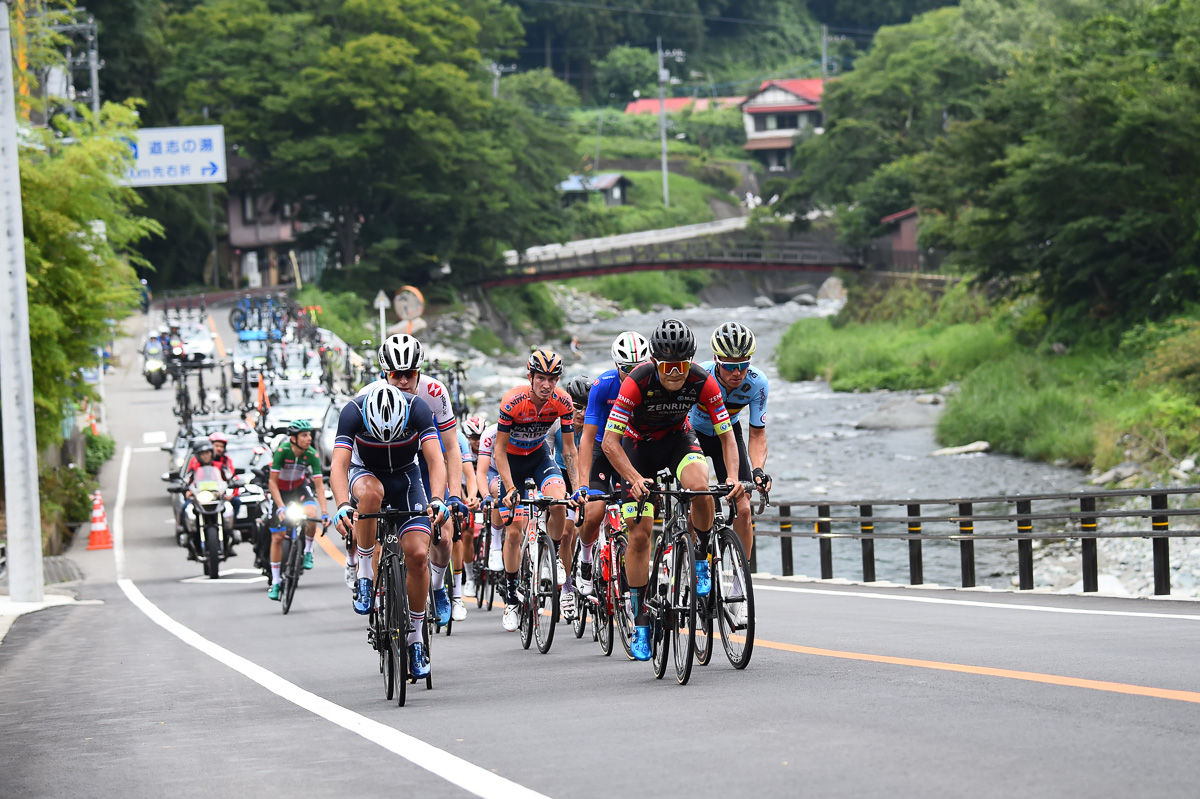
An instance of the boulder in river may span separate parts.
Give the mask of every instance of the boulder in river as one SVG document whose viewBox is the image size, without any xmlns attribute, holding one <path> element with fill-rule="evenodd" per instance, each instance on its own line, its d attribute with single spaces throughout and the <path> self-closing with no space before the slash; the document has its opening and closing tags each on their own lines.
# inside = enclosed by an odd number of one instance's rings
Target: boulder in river
<svg viewBox="0 0 1200 799">
<path fill-rule="evenodd" d="M 824 281 L 817 293 L 817 299 L 838 300 L 842 300 L 846 299 L 847 293 L 845 286 L 841 279 L 835 276 L 832 276 Z"/>
<path fill-rule="evenodd" d="M 812 294 L 802 293 L 793 298 L 791 301 L 804 306 L 813 306 L 817 305 L 817 299 Z"/>
<path fill-rule="evenodd" d="M 882 407 L 858 421 L 855 427 L 859 429 L 905 429 L 934 427 L 945 405 L 919 404 L 914 397 L 897 397 L 887 401 Z"/>
<path fill-rule="evenodd" d="M 1110 483 L 1120 483 L 1136 476 L 1141 471 L 1138 465 L 1130 463 L 1123 463 L 1093 478 L 1089 482 L 1093 485 L 1106 485 Z"/>
<path fill-rule="evenodd" d="M 990 451 L 990 442 L 980 440 L 963 446 L 942 448 L 931 453 L 931 456 L 949 456 L 974 453 L 981 453 Z"/>
<path fill-rule="evenodd" d="M 755 297 L 753 302 L 756 307 L 763 308 L 771 308 L 775 306 L 775 302 L 770 298 L 760 294 L 759 296 Z"/>
</svg>

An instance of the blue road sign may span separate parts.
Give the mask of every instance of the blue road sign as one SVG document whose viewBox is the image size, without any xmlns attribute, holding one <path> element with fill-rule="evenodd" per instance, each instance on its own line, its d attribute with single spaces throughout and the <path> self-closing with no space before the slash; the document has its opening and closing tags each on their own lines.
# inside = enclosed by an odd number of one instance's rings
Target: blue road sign
<svg viewBox="0 0 1200 799">
<path fill-rule="evenodd" d="M 154 186 L 214 183 L 224 183 L 227 179 L 223 125 L 205 125 L 201 126 L 163 128 L 144 128 L 137 130 L 129 141 L 134 160 L 123 183 L 133 186 Z"/>
</svg>

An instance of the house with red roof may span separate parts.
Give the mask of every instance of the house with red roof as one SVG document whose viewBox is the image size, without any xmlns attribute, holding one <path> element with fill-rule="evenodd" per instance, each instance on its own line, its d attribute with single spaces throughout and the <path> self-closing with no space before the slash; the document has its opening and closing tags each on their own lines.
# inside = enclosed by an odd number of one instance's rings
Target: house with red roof
<svg viewBox="0 0 1200 799">
<path fill-rule="evenodd" d="M 764 163 L 770 172 L 791 171 L 795 137 L 803 131 L 819 128 L 821 124 L 820 100 L 823 93 L 824 80 L 820 78 L 764 81 L 756 91 L 747 96 L 740 105 L 743 115 L 747 140 L 744 149 L 752 153 Z"/>
</svg>

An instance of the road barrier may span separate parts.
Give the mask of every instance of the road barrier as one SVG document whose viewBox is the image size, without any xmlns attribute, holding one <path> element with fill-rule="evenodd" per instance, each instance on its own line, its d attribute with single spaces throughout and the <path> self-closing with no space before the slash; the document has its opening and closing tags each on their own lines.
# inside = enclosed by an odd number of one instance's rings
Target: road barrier
<svg viewBox="0 0 1200 799">
<path fill-rule="evenodd" d="M 780 537 L 782 575 L 794 574 L 792 538 L 817 538 L 822 579 L 833 579 L 833 540 L 854 539 L 861 541 L 863 582 L 875 582 L 875 539 L 908 540 L 909 584 L 923 585 L 923 544 L 927 541 L 954 541 L 960 544 L 961 581 L 964 588 L 976 586 L 974 542 L 984 540 L 1016 540 L 1018 555 L 1018 589 L 1033 590 L 1033 540 L 1081 539 L 1083 591 L 1098 591 L 1098 563 L 1096 541 L 1101 538 L 1151 538 L 1153 550 L 1154 594 L 1167 595 L 1171 593 L 1168 539 L 1200 536 L 1200 529 L 1170 529 L 1172 517 L 1200 517 L 1200 507 L 1169 508 L 1170 496 L 1200 495 L 1200 486 L 942 499 L 821 500 L 776 500 L 771 503 L 777 514 L 756 516 L 755 535 Z M 1100 521 L 1108 519 L 1150 519 L 1150 530 L 1101 530 Z M 1124 501 L 1136 497 L 1150 497 L 1150 509 L 1097 510 L 1099 502 Z M 1046 509 L 1035 513 L 1033 503 L 1077 504 L 1078 510 Z M 905 514 L 875 515 L 876 508 L 904 507 Z M 950 507 L 951 511 L 927 516 L 924 510 L 931 507 Z M 792 508 L 813 508 L 816 515 L 795 515 Z M 757 546 L 750 554 L 752 571 L 757 571 Z M 1035 529 L 1035 521 L 1043 528 L 1057 521 L 1060 529 Z M 978 506 L 991 506 L 997 509 L 978 513 Z M 887 532 L 889 525 L 903 528 Z"/>
</svg>

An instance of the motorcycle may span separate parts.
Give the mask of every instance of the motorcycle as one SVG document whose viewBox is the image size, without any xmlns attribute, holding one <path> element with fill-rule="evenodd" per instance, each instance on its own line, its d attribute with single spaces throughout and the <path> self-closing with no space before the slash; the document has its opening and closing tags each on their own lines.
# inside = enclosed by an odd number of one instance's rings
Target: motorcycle
<svg viewBox="0 0 1200 799">
<path fill-rule="evenodd" d="M 146 347 L 144 354 L 143 376 L 156 390 L 161 388 L 167 378 L 163 354 L 161 346 L 155 346 L 151 344 Z"/>
<path fill-rule="evenodd" d="M 202 563 L 206 575 L 211 579 L 219 579 L 219 564 L 229 556 L 233 545 L 232 530 L 226 530 L 225 516 L 232 513 L 229 502 L 231 489 L 244 485 L 240 478 L 235 478 L 229 484 L 219 479 L 198 481 L 195 485 L 192 501 L 185 506 L 184 523 L 188 533 L 187 543 L 190 558 Z M 187 486 L 171 486 L 169 492 L 182 492 L 187 490 Z"/>
</svg>

